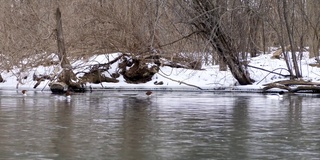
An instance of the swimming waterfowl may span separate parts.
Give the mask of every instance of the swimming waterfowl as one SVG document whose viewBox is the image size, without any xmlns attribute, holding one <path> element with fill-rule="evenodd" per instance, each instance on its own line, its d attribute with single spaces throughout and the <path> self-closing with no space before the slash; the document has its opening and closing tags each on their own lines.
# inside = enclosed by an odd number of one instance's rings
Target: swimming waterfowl
<svg viewBox="0 0 320 160">
<path fill-rule="evenodd" d="M 146 94 L 147 96 L 151 96 L 152 92 L 153 91 L 147 91 Z"/>
<path fill-rule="evenodd" d="M 27 90 L 23 90 L 21 91 L 23 95 L 23 96 L 27 96 L 26 91 L 27 93 Z"/>
<path fill-rule="evenodd" d="M 60 100 L 68 100 L 68 102 L 71 98 L 71 94 L 73 94 L 69 91 L 67 91 L 63 94 L 55 95 L 55 97 L 54 95 L 55 99 Z"/>
<path fill-rule="evenodd" d="M 65 95 L 67 99 L 70 99 L 71 97 L 71 92 L 70 91 L 66 91 Z"/>
<path fill-rule="evenodd" d="M 278 99 L 282 99 L 283 97 L 284 92 L 282 91 L 279 92 L 275 94 L 271 94 L 267 95 L 267 98 Z"/>
</svg>

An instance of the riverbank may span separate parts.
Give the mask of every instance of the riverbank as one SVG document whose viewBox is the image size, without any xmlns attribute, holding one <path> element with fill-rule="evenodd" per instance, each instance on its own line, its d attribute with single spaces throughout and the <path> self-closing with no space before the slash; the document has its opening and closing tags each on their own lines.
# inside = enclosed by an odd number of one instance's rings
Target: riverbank
<svg viewBox="0 0 320 160">
<path fill-rule="evenodd" d="M 173 68 L 166 66 L 160 68 L 159 72 L 155 74 L 149 82 L 137 84 L 128 84 L 121 75 L 117 79 L 119 83 L 108 83 L 104 82 L 99 84 L 87 83 L 84 87 L 88 90 L 147 90 L 170 91 L 213 91 L 236 92 L 262 92 L 264 85 L 273 82 L 282 80 L 286 80 L 289 78 L 283 76 L 265 71 L 266 70 L 285 75 L 287 74 L 285 61 L 282 59 L 273 59 L 271 55 L 274 51 L 269 54 L 262 55 L 250 59 L 249 65 L 254 67 L 248 67 L 251 78 L 255 80 L 255 83 L 251 85 L 243 86 L 238 85 L 236 80 L 233 77 L 230 71 L 219 71 L 219 65 L 202 65 L 202 70 L 195 70 L 180 68 Z M 50 91 L 49 80 L 44 80 L 34 88 L 37 83 L 34 77 L 45 75 L 51 75 L 59 70 L 60 66 L 58 65 L 44 66 L 40 66 L 28 69 L 16 68 L 10 71 L 4 71 L 0 74 L 5 82 L 0 83 L 0 90 L 19 90 Z M 76 76 L 84 76 L 81 73 L 87 69 L 89 65 L 100 64 L 108 62 L 117 57 L 119 53 L 93 56 L 86 60 L 79 60 L 71 61 L 72 67 L 75 73 L 80 73 Z M 300 59 L 301 69 L 303 76 L 302 80 L 316 82 L 320 82 L 320 69 L 309 65 L 315 62 L 315 60 L 308 57 L 308 52 L 304 52 L 302 58 Z M 115 63 L 110 66 L 110 70 L 104 74 L 110 73 L 117 68 L 118 63 Z M 281 89 L 271 89 L 271 92 L 278 91 Z M 262 68 L 265 70 L 258 69 L 256 68 Z"/>
</svg>

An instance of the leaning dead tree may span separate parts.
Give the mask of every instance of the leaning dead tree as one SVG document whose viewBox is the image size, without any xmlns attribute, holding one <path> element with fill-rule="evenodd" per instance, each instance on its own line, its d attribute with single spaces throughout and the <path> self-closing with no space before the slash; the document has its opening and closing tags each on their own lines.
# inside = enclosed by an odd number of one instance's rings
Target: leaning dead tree
<svg viewBox="0 0 320 160">
<path fill-rule="evenodd" d="M 63 31 L 62 26 L 61 13 L 59 8 L 57 8 L 56 13 L 56 33 L 57 39 L 58 55 L 59 59 L 61 62 L 61 66 L 63 70 L 63 75 L 61 79 L 62 81 L 68 85 L 70 85 L 71 78 L 70 77 L 70 73 L 72 72 L 70 63 L 67 58 L 66 51 L 64 43 Z"/>
<path fill-rule="evenodd" d="M 198 32 L 200 36 L 207 40 L 216 51 L 219 56 L 227 65 L 232 73 L 234 77 L 241 85 L 245 85 L 252 84 L 253 81 L 250 77 L 242 61 L 234 41 L 226 31 L 227 27 L 222 25 L 222 21 L 224 12 L 221 11 L 222 6 L 219 0 L 192 0 L 190 1 L 185 1 L 180 3 L 182 9 L 183 15 L 187 16 L 185 18 L 190 25 Z"/>
<path fill-rule="evenodd" d="M 58 82 L 61 82 L 66 84 L 68 88 L 77 89 L 81 89 L 80 84 L 79 84 L 72 82 L 73 77 L 75 77 L 75 75 L 73 72 L 72 67 L 68 59 L 67 58 L 67 54 L 66 52 L 62 25 L 61 12 L 59 8 L 57 8 L 56 11 L 56 35 L 57 39 L 58 55 L 61 65 L 62 71 L 58 78 L 59 78 Z M 58 87 L 60 85 L 59 83 Z"/>
</svg>

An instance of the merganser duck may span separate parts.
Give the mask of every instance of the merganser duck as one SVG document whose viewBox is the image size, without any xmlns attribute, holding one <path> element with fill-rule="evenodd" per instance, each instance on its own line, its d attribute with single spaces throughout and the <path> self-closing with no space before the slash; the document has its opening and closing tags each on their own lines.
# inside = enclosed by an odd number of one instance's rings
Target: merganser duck
<svg viewBox="0 0 320 160">
<path fill-rule="evenodd" d="M 26 91 L 27 93 L 27 90 L 23 90 L 21 91 L 23 95 L 23 96 L 27 96 Z"/>
<path fill-rule="evenodd" d="M 58 100 L 65 100 L 69 101 L 71 98 L 71 92 L 69 91 L 67 91 L 63 94 L 57 95 L 54 97 Z"/>
<path fill-rule="evenodd" d="M 70 91 L 66 91 L 65 95 L 67 99 L 70 99 L 71 97 L 71 92 Z"/>
<path fill-rule="evenodd" d="M 275 94 L 273 94 L 267 95 L 267 98 L 278 99 L 282 99 L 283 97 L 284 92 L 282 91 L 279 92 Z"/>
<path fill-rule="evenodd" d="M 146 94 L 147 96 L 151 96 L 152 92 L 153 91 L 147 91 Z"/>
</svg>

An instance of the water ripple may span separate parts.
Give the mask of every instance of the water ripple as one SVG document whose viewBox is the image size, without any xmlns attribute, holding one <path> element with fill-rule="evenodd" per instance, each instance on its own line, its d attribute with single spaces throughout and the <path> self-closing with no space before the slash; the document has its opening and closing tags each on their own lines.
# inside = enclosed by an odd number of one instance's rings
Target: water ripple
<svg viewBox="0 0 320 160">
<path fill-rule="evenodd" d="M 15 92 L 0 94 L 0 159 L 103 159 L 107 157 L 111 159 L 315 159 L 320 156 L 319 149 L 320 132 L 319 99 L 315 97 L 307 97 L 291 95 L 287 95 L 281 100 L 271 100 L 260 94 L 207 93 L 195 92 L 188 93 L 180 92 L 162 92 L 156 93 L 151 97 L 146 97 L 144 92 L 101 92 L 80 94 L 74 95 L 70 101 L 56 100 L 52 94 L 31 94 L 27 97 L 17 97 Z"/>
</svg>

